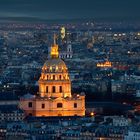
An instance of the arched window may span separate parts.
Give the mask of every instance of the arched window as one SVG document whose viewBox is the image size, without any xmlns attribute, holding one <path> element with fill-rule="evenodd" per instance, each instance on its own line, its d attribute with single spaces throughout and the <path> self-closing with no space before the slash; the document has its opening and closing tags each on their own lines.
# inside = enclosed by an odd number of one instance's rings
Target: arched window
<svg viewBox="0 0 140 140">
<path fill-rule="evenodd" d="M 48 93 L 48 86 L 46 86 L 46 93 Z"/>
<path fill-rule="evenodd" d="M 55 71 L 55 67 L 53 65 L 52 70 L 54 73 Z"/>
<path fill-rule="evenodd" d="M 60 81 L 62 77 L 60 74 L 59 77 Z"/>
<path fill-rule="evenodd" d="M 48 81 L 49 77 L 47 74 L 47 79 Z"/>
<path fill-rule="evenodd" d="M 59 87 L 59 92 L 62 93 L 62 86 Z"/>
<path fill-rule="evenodd" d="M 64 81 L 66 79 L 66 75 L 64 75 L 63 77 Z"/>
<path fill-rule="evenodd" d="M 53 80 L 55 80 L 55 75 L 53 75 Z"/>
<path fill-rule="evenodd" d="M 54 86 L 52 86 L 52 93 L 55 93 L 56 91 L 56 87 Z"/>
<path fill-rule="evenodd" d="M 57 103 L 57 108 L 62 108 L 63 106 L 63 104 L 61 103 Z"/>
</svg>

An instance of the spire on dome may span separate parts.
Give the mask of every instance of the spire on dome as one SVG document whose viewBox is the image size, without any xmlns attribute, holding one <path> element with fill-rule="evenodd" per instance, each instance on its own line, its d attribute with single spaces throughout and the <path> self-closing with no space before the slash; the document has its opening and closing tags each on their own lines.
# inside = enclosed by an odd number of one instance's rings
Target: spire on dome
<svg viewBox="0 0 140 140">
<path fill-rule="evenodd" d="M 55 33 L 53 38 L 54 40 L 54 45 L 56 45 L 56 34 Z"/>
<path fill-rule="evenodd" d="M 58 46 L 56 42 L 56 34 L 54 34 L 54 43 L 51 47 L 51 54 L 50 52 L 51 58 L 58 58 L 59 57 Z"/>
</svg>

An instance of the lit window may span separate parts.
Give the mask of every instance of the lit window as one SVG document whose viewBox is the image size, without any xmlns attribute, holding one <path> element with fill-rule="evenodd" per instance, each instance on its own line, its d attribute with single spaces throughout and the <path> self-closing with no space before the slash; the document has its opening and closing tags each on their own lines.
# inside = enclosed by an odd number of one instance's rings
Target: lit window
<svg viewBox="0 0 140 140">
<path fill-rule="evenodd" d="M 58 70 L 58 66 L 56 66 L 56 72 Z"/>
<path fill-rule="evenodd" d="M 50 71 L 52 71 L 52 67 L 50 65 Z"/>
</svg>

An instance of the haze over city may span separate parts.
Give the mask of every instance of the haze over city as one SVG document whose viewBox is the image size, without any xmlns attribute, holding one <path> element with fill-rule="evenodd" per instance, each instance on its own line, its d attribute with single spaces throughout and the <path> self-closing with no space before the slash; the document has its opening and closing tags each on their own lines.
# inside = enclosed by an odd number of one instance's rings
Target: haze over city
<svg viewBox="0 0 140 140">
<path fill-rule="evenodd" d="M 2 21 L 2 19 L 11 20 L 20 20 L 25 21 L 23 20 L 35 21 L 44 20 L 69 19 L 95 19 L 100 20 L 121 21 L 139 21 L 140 17 L 140 7 L 139 9 L 140 1 L 138 0 L 1 0 L 0 3 L 0 17 Z"/>
</svg>

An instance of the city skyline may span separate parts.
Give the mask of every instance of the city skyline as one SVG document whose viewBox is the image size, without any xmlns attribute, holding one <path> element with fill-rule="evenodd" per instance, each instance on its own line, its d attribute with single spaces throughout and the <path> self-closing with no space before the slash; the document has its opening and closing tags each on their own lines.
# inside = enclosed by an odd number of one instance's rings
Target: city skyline
<svg viewBox="0 0 140 140">
<path fill-rule="evenodd" d="M 0 96 L 0 140 L 85 140 L 102 140 L 140 140 L 140 13 L 140 0 L 0 0 Z"/>
</svg>

